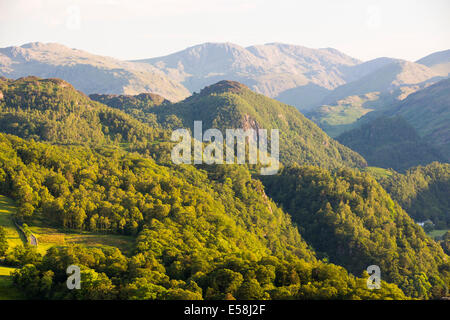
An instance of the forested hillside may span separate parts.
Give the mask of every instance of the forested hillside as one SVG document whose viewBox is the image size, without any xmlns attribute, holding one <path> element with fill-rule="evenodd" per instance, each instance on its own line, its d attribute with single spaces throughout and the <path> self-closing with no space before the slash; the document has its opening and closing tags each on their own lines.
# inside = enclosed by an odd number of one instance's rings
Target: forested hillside
<svg viewBox="0 0 450 320">
<path fill-rule="evenodd" d="M 205 88 L 202 92 L 177 104 L 171 104 L 162 97 L 155 95 L 122 96 L 92 95 L 93 99 L 106 103 L 109 107 L 91 99 L 74 89 L 70 84 L 58 79 L 42 79 L 31 77 L 17 80 L 2 80 L 0 88 L 4 98 L 0 101 L 0 129 L 4 132 L 27 138 L 61 144 L 115 144 L 126 143 L 128 149 L 151 155 L 159 159 L 169 157 L 170 133 L 167 129 L 175 129 L 183 127 L 192 128 L 195 120 L 202 120 L 204 129 L 213 127 L 221 129 L 230 128 L 280 128 L 280 157 L 282 162 L 287 163 L 299 162 L 329 167 L 347 166 L 358 167 L 365 166 L 366 162 L 361 156 L 330 138 L 315 125 L 294 108 L 255 93 L 239 83 L 233 82 L 224 82 Z"/>
<path fill-rule="evenodd" d="M 372 177 L 349 167 L 363 167 L 367 164 L 360 155 L 332 139 L 294 108 L 255 93 L 237 82 L 220 82 L 177 104 L 172 104 L 160 96 L 147 94 L 135 96 L 92 96 L 95 102 L 62 80 L 32 78 L 1 80 L 0 121 L 0 163 L 0 194 L 12 197 L 18 208 L 14 218 L 31 226 L 38 221 L 48 226 L 72 232 L 89 232 L 107 235 L 127 235 L 135 241 L 132 251 L 125 253 L 116 248 L 65 245 L 51 248 L 42 256 L 31 246 L 10 248 L 5 257 L 6 264 L 20 268 L 14 275 L 14 284 L 30 298 L 125 299 L 366 299 L 440 298 L 448 293 L 448 258 L 437 243 L 430 239 L 386 193 Z M 191 128 L 194 120 L 203 120 L 203 128 L 280 128 L 280 156 L 286 167 L 279 175 L 268 177 L 253 176 L 246 165 L 175 165 L 170 162 L 170 129 Z M 67 263 L 81 265 L 84 285 L 82 291 L 68 292 L 65 288 Z M 367 290 L 365 269 L 372 264 L 379 265 L 383 271 L 381 290 Z M 310 167 L 290 166 L 295 163 L 315 165 Z"/>
<path fill-rule="evenodd" d="M 263 178 L 269 195 L 289 213 L 307 242 L 313 246 L 319 256 L 328 257 L 331 262 L 344 266 L 351 272 L 356 273 L 366 265 L 375 264 L 380 266 L 386 280 L 396 283 L 403 289 L 405 293 L 414 297 L 427 298 L 445 295 L 448 289 L 450 273 L 448 257 L 443 252 L 439 245 L 426 235 L 422 228 L 416 224 L 400 206 L 392 200 L 383 188 L 369 175 L 360 173 L 356 170 L 342 169 L 332 172 L 323 169 L 311 167 L 293 167 L 284 169 L 279 175 Z"/>
<path fill-rule="evenodd" d="M 36 77 L 29 77 L 16 80 L 0 79 L 0 130 L 20 137 L 46 141 L 59 144 L 91 144 L 132 142 L 157 139 L 161 132 L 143 124 L 121 111 L 91 100 L 84 94 L 76 90 L 68 83 L 59 79 L 40 79 Z"/>
<path fill-rule="evenodd" d="M 314 253 L 302 239 L 287 215 L 265 196 L 261 183 L 253 179 L 244 167 L 234 166 L 211 167 L 208 172 L 196 170 L 193 166 L 182 166 L 176 171 L 157 165 L 153 161 L 134 154 L 104 149 L 95 151 L 85 147 L 60 147 L 34 142 L 27 142 L 16 137 L 0 134 L 0 172 L 1 192 L 11 195 L 19 205 L 18 218 L 31 223 L 35 217 L 45 217 L 49 223 L 77 230 L 100 230 L 107 232 L 137 235 L 135 250 L 131 257 L 124 256 L 118 249 L 84 248 L 67 246 L 51 248 L 43 258 L 33 252 L 33 248 L 13 252 L 11 260 L 24 267 L 14 274 L 14 281 L 28 297 L 94 299 L 115 298 L 140 299 L 194 299 L 237 298 L 242 299 L 317 298 L 340 299 L 404 298 L 402 292 L 395 286 L 383 282 L 382 290 L 372 291 L 366 289 L 364 279 L 354 278 L 342 268 L 317 260 Z M 70 292 L 65 288 L 66 261 L 82 266 L 83 290 Z"/>
<path fill-rule="evenodd" d="M 174 128 L 185 127 L 193 129 L 194 120 L 202 120 L 204 130 L 211 128 L 217 128 L 224 132 L 226 128 L 263 129 L 269 129 L 278 128 L 280 132 L 280 159 L 282 163 L 304 163 L 326 167 L 338 167 L 342 166 L 363 167 L 367 164 L 360 155 L 340 144 L 328 136 L 312 122 L 304 117 L 299 111 L 294 108 L 254 92 L 238 82 L 222 81 L 214 85 L 205 88 L 200 92 L 176 104 L 158 106 L 146 109 L 148 113 L 155 114 L 158 122 L 164 128 Z M 109 104 L 108 100 L 103 102 Z"/>
<path fill-rule="evenodd" d="M 147 123 L 153 126 L 159 126 L 156 122 L 156 118 L 150 111 L 151 107 L 170 104 L 171 102 L 159 95 L 150 93 L 143 93 L 138 95 L 132 95 L 92 94 L 88 96 L 93 100 L 123 111 L 135 118 L 145 123 Z"/>
<path fill-rule="evenodd" d="M 403 174 L 394 172 L 390 175 L 380 179 L 380 182 L 383 186 L 398 203 L 417 221 L 424 221 L 430 219 L 435 225 L 436 229 L 445 229 L 450 227 L 450 164 L 434 162 L 426 166 L 419 166 L 408 170 Z"/>
<path fill-rule="evenodd" d="M 392 168 L 397 171 L 404 171 L 409 168 L 419 165 L 425 165 L 435 161 L 445 162 L 445 157 L 441 155 L 438 149 L 434 148 L 418 135 L 415 129 L 405 120 L 399 116 L 393 117 L 380 117 L 349 131 L 342 134 L 336 138 L 338 141 L 361 154 L 367 161 L 369 165 L 384 168 Z"/>
</svg>

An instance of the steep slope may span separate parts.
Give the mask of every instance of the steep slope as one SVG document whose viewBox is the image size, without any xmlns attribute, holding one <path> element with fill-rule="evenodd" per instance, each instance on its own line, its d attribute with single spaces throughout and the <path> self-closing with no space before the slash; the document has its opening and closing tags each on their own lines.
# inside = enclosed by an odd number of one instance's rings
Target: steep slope
<svg viewBox="0 0 450 320">
<path fill-rule="evenodd" d="M 147 64 L 133 63 L 96 55 L 54 43 L 43 44 L 37 42 L 15 47 L 0 48 L 0 75 L 9 78 L 17 78 L 31 75 L 46 78 L 61 78 L 71 83 L 76 88 L 87 94 L 94 93 L 136 94 L 146 92 L 150 92 L 160 94 L 174 101 L 180 100 L 189 95 L 188 90 L 178 83 L 170 79 L 157 69 Z"/>
<path fill-rule="evenodd" d="M 367 161 L 369 165 L 384 168 L 392 168 L 398 171 L 403 171 L 411 167 L 419 165 L 425 165 L 434 161 L 445 161 L 445 158 L 434 148 L 420 138 L 416 131 L 407 121 L 397 116 L 392 118 L 382 117 L 376 119 L 359 127 L 346 132 L 336 138 L 339 142 L 360 153 Z"/>
<path fill-rule="evenodd" d="M 407 61 L 399 60 L 395 60 L 352 82 L 342 85 L 331 92 L 323 101 L 324 104 L 332 104 L 339 100 L 348 96 L 359 95 L 376 92 L 382 93 L 390 91 L 400 87 L 417 87 L 416 90 L 428 82 L 436 81 L 440 77 L 437 73 L 423 65 Z"/>
<path fill-rule="evenodd" d="M 245 48 L 231 43 L 206 43 L 194 46 L 173 54 L 163 57 L 141 60 L 137 61 L 147 63 L 163 71 L 171 78 L 182 83 L 192 92 L 197 92 L 202 88 L 222 80 L 232 80 L 242 82 L 254 90 L 267 96 L 274 97 L 287 90 L 312 83 L 327 89 L 331 89 L 345 83 L 341 69 L 360 62 L 334 49 L 311 49 L 305 47 L 276 43 L 254 46 Z"/>
<path fill-rule="evenodd" d="M 360 167 L 365 166 L 365 160 L 355 152 L 341 145 L 329 137 L 313 123 L 307 119 L 295 108 L 284 104 L 254 92 L 244 85 L 234 81 L 223 81 L 205 88 L 198 94 L 196 94 L 177 104 L 152 107 L 148 112 L 155 114 L 159 123 L 165 128 L 174 128 L 185 127 L 193 129 L 194 121 L 199 120 L 203 121 L 203 130 L 216 127 L 225 133 L 225 129 L 231 128 L 258 129 L 256 128 L 269 129 L 277 128 L 280 132 L 280 159 L 282 163 L 305 163 L 328 167 L 337 167 L 341 166 Z"/>
<path fill-rule="evenodd" d="M 27 141 L 0 133 L 0 189 L 12 195 L 19 205 L 18 218 L 33 222 L 33 218 L 45 218 L 46 222 L 76 230 L 95 230 L 136 235 L 136 248 L 132 257 L 125 257 L 118 249 L 59 246 L 51 248 L 42 259 L 38 255 L 33 263 L 23 263 L 14 276 L 14 282 L 28 298 L 73 299 L 235 299 L 401 299 L 406 298 L 398 288 L 383 281 L 381 290 L 367 290 L 365 279 L 355 278 L 341 267 L 317 260 L 285 213 L 266 197 L 260 182 L 252 178 L 244 166 L 211 167 L 208 173 L 197 170 L 191 165 L 172 169 L 155 164 L 152 160 L 137 155 L 106 149 L 91 150 L 85 147 L 65 147 Z M 67 262 L 76 264 L 82 268 L 83 289 L 69 291 L 65 287 Z M 31 256 L 32 248 L 24 251 Z"/>
<path fill-rule="evenodd" d="M 346 85 L 363 78 L 391 64 L 400 63 L 402 60 L 384 57 L 357 64 L 345 66 L 341 68 L 341 75 L 345 83 L 331 90 L 321 86 L 311 83 L 307 85 L 287 90 L 275 97 L 279 101 L 295 106 L 301 111 L 306 113 L 311 112 L 316 112 L 321 106 L 327 108 L 341 105 L 342 100 L 348 100 L 357 97 L 364 99 L 364 96 L 369 96 L 380 95 L 380 92 L 350 90 L 351 94 L 346 96 L 347 93 L 340 93 Z M 394 92 L 390 94 L 401 99 L 418 88 L 418 86 L 411 86 L 400 88 L 396 84 L 392 87 Z M 356 102 L 354 108 L 350 103 L 343 102 L 351 108 L 347 108 L 352 113 L 359 113 L 358 107 L 360 103 Z M 328 110 L 327 114 L 339 114 L 341 110 L 334 112 L 336 110 Z M 380 99 L 383 101 L 376 101 L 384 104 L 384 99 Z M 378 80 L 376 75 L 372 80 Z M 344 122 L 339 122 L 339 124 L 348 124 Z M 374 101 L 372 99 L 366 100 L 367 101 Z M 364 92 L 362 94 L 356 92 Z M 382 95 L 386 95 L 384 92 Z"/>
<path fill-rule="evenodd" d="M 427 142 L 433 146 L 445 156 L 446 160 L 450 162 L 450 79 L 445 79 L 424 89 L 411 94 L 405 99 L 393 107 L 389 108 L 385 111 L 385 115 L 397 115 L 401 116 L 411 124 L 417 131 L 420 136 Z"/>
<path fill-rule="evenodd" d="M 347 82 L 353 82 L 390 64 L 401 61 L 402 60 L 392 58 L 384 57 L 373 59 L 353 66 L 349 66 L 344 68 L 345 76 Z"/>
<path fill-rule="evenodd" d="M 407 170 L 405 174 L 401 174 L 394 172 L 379 179 L 380 184 L 388 191 L 392 198 L 398 202 L 416 221 L 424 221 L 430 219 L 435 225 L 436 229 L 446 229 L 450 228 L 450 200 L 449 196 L 450 192 L 450 164 L 446 163 L 443 164 L 435 162 L 425 166 L 420 166 Z"/>
<path fill-rule="evenodd" d="M 268 195 L 284 208 L 298 225 L 302 235 L 316 250 L 319 256 L 328 257 L 330 261 L 346 267 L 351 272 L 357 273 L 368 265 L 374 264 L 380 267 L 383 278 L 398 284 L 405 292 L 416 297 L 437 297 L 447 294 L 450 278 L 448 257 L 444 254 L 441 247 L 424 233 L 422 228 L 416 224 L 400 206 L 393 201 L 382 187 L 370 176 L 354 170 L 343 169 L 332 172 L 323 169 L 306 167 L 286 167 L 278 175 L 268 176 L 263 179 Z"/>
<path fill-rule="evenodd" d="M 424 65 L 428 67 L 438 74 L 442 76 L 446 76 L 446 77 L 450 75 L 450 50 L 446 50 L 444 51 L 436 52 L 429 55 L 415 62 Z"/>
</svg>

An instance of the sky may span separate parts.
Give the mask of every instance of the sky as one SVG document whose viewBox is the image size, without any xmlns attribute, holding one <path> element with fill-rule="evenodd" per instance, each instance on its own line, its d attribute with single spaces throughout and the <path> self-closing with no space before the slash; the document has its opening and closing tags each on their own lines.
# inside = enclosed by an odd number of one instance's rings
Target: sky
<svg viewBox="0 0 450 320">
<path fill-rule="evenodd" d="M 129 0 L 0 0 L 0 47 L 16 46 L 31 42 L 55 42 L 93 53 L 123 59 L 141 59 L 166 55 L 203 42 L 230 42 L 243 46 L 277 42 L 306 46 L 312 48 L 332 47 L 363 61 L 384 56 L 414 61 L 433 52 L 450 49 L 450 0 L 316 0 L 312 1 L 288 0 Z"/>
</svg>

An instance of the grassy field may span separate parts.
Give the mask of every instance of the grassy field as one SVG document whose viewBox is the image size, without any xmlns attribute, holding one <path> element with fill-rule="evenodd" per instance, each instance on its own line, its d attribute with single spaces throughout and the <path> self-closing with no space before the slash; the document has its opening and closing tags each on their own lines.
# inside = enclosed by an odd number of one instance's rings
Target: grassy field
<svg viewBox="0 0 450 320">
<path fill-rule="evenodd" d="M 56 228 L 46 227 L 44 221 L 37 220 L 29 224 L 29 228 L 38 240 L 38 252 L 44 255 L 50 247 L 71 244 L 78 244 L 88 247 L 117 247 L 126 255 L 131 253 L 134 243 L 134 238 L 130 236 L 91 233 L 89 232 L 70 232 L 61 230 Z M 10 198 L 0 195 L 0 224 L 6 231 L 8 241 L 10 249 L 16 246 L 24 243 L 23 236 L 19 233 L 12 220 L 12 216 L 17 209 L 14 203 Z M 12 280 L 10 273 L 15 269 L 0 265 L 0 300 L 14 300 L 23 298 L 18 290 L 11 286 Z"/>
<path fill-rule="evenodd" d="M 389 170 L 383 168 L 375 167 L 367 166 L 369 167 L 364 168 L 363 171 L 368 173 L 372 175 L 373 177 L 377 179 L 385 177 L 388 177 L 392 175 L 392 172 Z"/>
<path fill-rule="evenodd" d="M 450 229 L 444 229 L 440 230 L 434 230 L 428 233 L 427 232 L 428 236 L 429 236 L 434 239 L 440 237 L 441 237 L 448 231 L 450 231 Z"/>
<path fill-rule="evenodd" d="M 42 222 L 36 221 L 28 227 L 38 240 L 38 252 L 44 254 L 50 247 L 71 244 L 79 244 L 83 246 L 94 247 L 118 247 L 125 255 L 130 254 L 133 248 L 134 238 L 130 236 L 103 234 L 87 232 L 73 232 L 45 226 Z"/>
<path fill-rule="evenodd" d="M 361 117 L 374 110 L 374 108 L 366 105 L 377 99 L 377 94 L 369 94 L 361 96 L 351 96 L 339 101 L 334 105 L 324 105 L 317 108 L 306 115 L 315 122 L 329 135 L 334 138 L 344 132 L 352 129 L 357 126 L 356 123 Z"/>
<path fill-rule="evenodd" d="M 12 200 L 0 194 L 0 224 L 6 231 L 8 243 L 10 248 L 24 243 L 23 236 L 19 233 L 12 220 L 12 216 L 16 210 L 16 206 Z"/>
<path fill-rule="evenodd" d="M 0 300 L 18 300 L 23 299 L 23 297 L 19 291 L 14 287 L 12 285 L 12 279 L 10 275 L 11 272 L 15 270 L 14 268 L 4 267 L 5 266 L 0 266 Z"/>
<path fill-rule="evenodd" d="M 12 215 L 15 213 L 16 207 L 12 200 L 4 196 L 0 195 L 0 225 L 5 229 L 9 246 L 10 248 L 23 243 L 23 239 L 16 228 L 12 220 Z M 23 298 L 19 291 L 16 288 L 12 287 L 12 277 L 11 279 L 10 274 L 15 268 L 5 267 L 0 265 L 0 300 L 14 300 Z"/>
<path fill-rule="evenodd" d="M 48 249 L 54 246 L 69 244 L 79 244 L 84 246 L 107 247 L 117 247 L 125 254 L 129 254 L 133 250 L 134 238 L 130 236 L 126 236 L 85 232 L 70 232 L 61 230 L 56 228 L 46 227 L 44 221 L 37 220 L 30 224 L 29 228 L 33 234 L 37 237 L 39 245 L 38 244 L 37 251 L 44 255 Z M 11 248 L 24 243 L 24 239 L 13 224 L 12 216 L 16 209 L 14 202 L 10 199 L 4 196 L 0 195 L 0 226 L 4 227 L 7 233 L 8 242 Z"/>
</svg>

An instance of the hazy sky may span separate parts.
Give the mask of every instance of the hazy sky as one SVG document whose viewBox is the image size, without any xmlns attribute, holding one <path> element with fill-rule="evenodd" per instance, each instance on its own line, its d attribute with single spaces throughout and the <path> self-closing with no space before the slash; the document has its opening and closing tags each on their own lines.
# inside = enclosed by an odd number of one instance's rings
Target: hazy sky
<svg viewBox="0 0 450 320">
<path fill-rule="evenodd" d="M 0 47 L 19 45 L 29 42 L 56 42 L 94 53 L 125 59 L 147 58 L 168 54 L 202 42 L 231 42 L 244 46 L 274 42 L 302 45 L 313 48 L 332 47 L 359 59 L 366 60 L 382 56 L 415 60 L 435 51 L 450 49 L 450 0 L 391 0 L 387 1 L 343 0 L 316 0 L 312 1 L 286 0 L 267 1 L 261 0 L 126 0 L 0 0 Z"/>
</svg>

